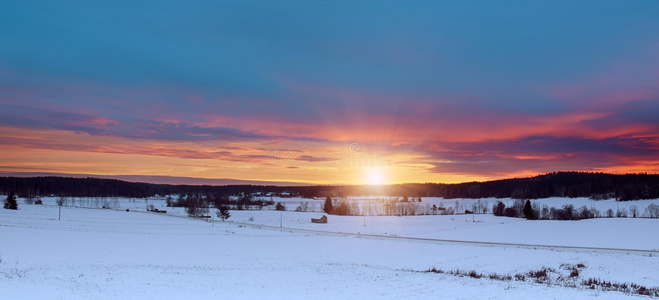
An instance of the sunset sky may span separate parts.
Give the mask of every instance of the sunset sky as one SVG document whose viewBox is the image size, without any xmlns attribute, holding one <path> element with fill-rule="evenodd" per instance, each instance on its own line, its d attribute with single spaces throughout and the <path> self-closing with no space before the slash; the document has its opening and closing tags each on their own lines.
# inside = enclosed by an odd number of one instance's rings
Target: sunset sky
<svg viewBox="0 0 659 300">
<path fill-rule="evenodd" d="M 0 5 L 0 172 L 168 176 L 330 184 L 347 183 L 458 182 L 533 175 L 562 170 L 659 173 L 659 1 L 179 1 L 3 1 Z"/>
</svg>

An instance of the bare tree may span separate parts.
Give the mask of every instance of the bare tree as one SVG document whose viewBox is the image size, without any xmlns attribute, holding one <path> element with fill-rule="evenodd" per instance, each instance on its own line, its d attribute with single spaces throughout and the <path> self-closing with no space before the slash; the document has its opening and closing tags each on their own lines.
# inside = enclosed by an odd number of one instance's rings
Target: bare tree
<svg viewBox="0 0 659 300">
<path fill-rule="evenodd" d="M 631 216 L 631 217 L 636 218 L 638 213 L 638 209 L 636 205 L 633 205 L 629 207 L 629 212 Z"/>
<path fill-rule="evenodd" d="M 56 201 L 56 202 L 58 206 L 62 206 L 66 204 L 67 202 L 67 198 L 64 196 L 59 196 L 57 200 Z"/>
<path fill-rule="evenodd" d="M 659 206 L 655 204 L 651 204 L 646 207 L 645 212 L 648 218 L 659 218 Z"/>
<path fill-rule="evenodd" d="M 614 215 L 614 213 L 612 209 L 608 209 L 606 212 L 606 217 L 608 218 L 612 218 Z"/>
<path fill-rule="evenodd" d="M 24 203 L 27 204 L 34 204 L 35 200 L 35 196 L 32 194 L 28 194 L 26 198 L 24 199 Z"/>
<path fill-rule="evenodd" d="M 616 213 L 616 217 L 621 218 L 626 218 L 628 216 L 627 209 L 623 208 L 619 210 Z"/>
<path fill-rule="evenodd" d="M 544 203 L 541 212 L 541 219 L 545 220 L 549 220 L 550 219 L 550 215 L 548 206 L 545 204 Z"/>
</svg>

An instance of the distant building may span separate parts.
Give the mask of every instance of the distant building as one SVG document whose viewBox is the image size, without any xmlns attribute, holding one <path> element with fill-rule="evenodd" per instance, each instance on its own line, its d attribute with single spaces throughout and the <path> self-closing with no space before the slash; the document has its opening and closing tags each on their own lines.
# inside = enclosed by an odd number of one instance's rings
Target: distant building
<svg viewBox="0 0 659 300">
<path fill-rule="evenodd" d="M 317 219 L 312 218 L 311 221 L 313 223 L 327 223 L 327 216 L 325 215 L 324 214 L 321 218 Z"/>
</svg>

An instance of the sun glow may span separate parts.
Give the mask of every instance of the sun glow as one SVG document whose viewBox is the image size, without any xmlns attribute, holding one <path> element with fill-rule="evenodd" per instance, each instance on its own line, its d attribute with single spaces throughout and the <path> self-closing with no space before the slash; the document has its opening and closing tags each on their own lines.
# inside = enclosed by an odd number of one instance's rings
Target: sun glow
<svg viewBox="0 0 659 300">
<path fill-rule="evenodd" d="M 366 176 L 366 182 L 371 185 L 380 185 L 384 184 L 384 176 L 382 171 L 378 169 L 371 169 L 367 171 Z"/>
</svg>

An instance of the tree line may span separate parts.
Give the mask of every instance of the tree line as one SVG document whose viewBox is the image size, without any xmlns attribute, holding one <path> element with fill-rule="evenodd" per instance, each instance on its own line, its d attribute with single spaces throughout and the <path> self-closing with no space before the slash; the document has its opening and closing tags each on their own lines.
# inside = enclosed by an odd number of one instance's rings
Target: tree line
<svg viewBox="0 0 659 300">
<path fill-rule="evenodd" d="M 554 207 L 550 207 L 545 203 L 541 208 L 538 203 L 532 203 L 528 200 L 516 200 L 512 205 L 508 207 L 501 201 L 497 201 L 492 207 L 492 211 L 495 216 L 499 216 L 523 218 L 531 220 L 562 220 L 566 221 L 573 220 L 579 220 L 597 218 L 635 218 L 639 217 L 648 218 L 659 218 L 659 205 L 651 204 L 645 207 L 644 211 L 641 211 L 638 206 L 633 205 L 628 208 L 618 208 L 614 210 L 610 208 L 603 212 L 594 207 L 582 206 L 578 208 L 571 204 L 567 204 L 558 208 Z"/>
<path fill-rule="evenodd" d="M 0 193 L 5 194 L 12 192 L 23 198 L 48 195 L 74 197 L 120 197 L 143 198 L 158 195 L 198 194 L 218 196 L 237 196 L 246 194 L 262 196 L 281 196 L 314 198 L 378 195 L 409 197 L 442 197 L 447 199 L 460 198 L 498 198 L 535 199 L 551 197 L 589 197 L 595 199 L 616 199 L 621 201 L 659 198 L 659 174 L 615 174 L 580 172 L 556 172 L 527 178 L 517 178 L 478 182 L 471 182 L 455 184 L 428 183 L 402 184 L 378 186 L 365 185 L 301 186 L 275 186 L 241 185 L 212 186 L 208 185 L 177 185 L 130 182 L 112 179 L 90 178 L 44 177 L 0 177 Z"/>
</svg>

